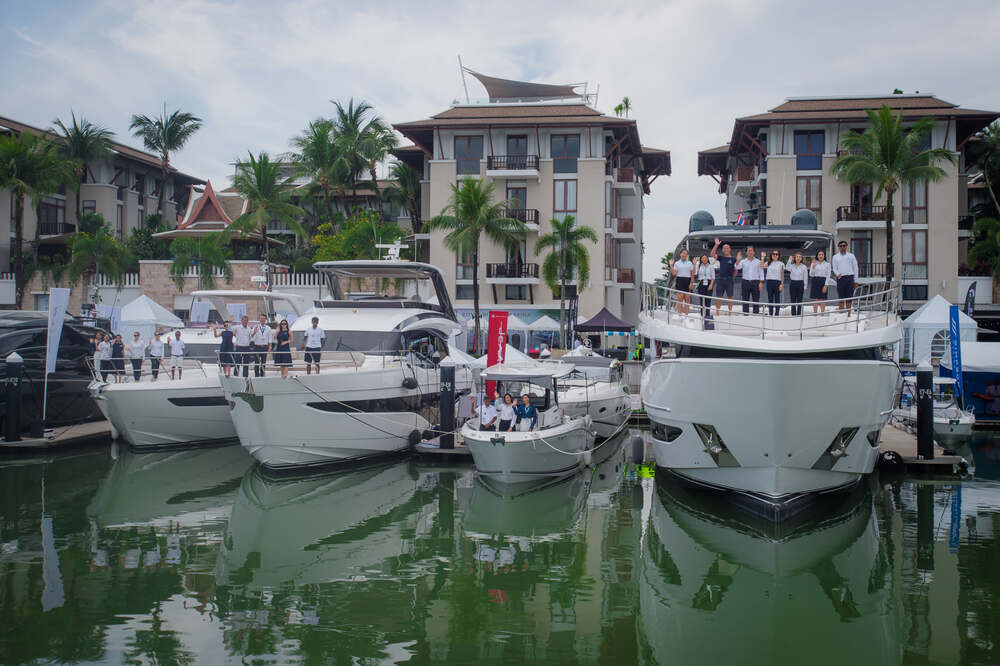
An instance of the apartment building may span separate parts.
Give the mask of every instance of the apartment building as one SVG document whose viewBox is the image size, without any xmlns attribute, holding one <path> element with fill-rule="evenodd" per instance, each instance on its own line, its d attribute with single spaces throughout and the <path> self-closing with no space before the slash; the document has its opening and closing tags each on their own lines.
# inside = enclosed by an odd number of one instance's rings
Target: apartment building
<svg viewBox="0 0 1000 666">
<path fill-rule="evenodd" d="M 535 250 L 539 235 L 551 232 L 551 219 L 571 216 L 597 233 L 600 242 L 590 248 L 590 278 L 587 284 L 570 284 L 567 296 L 578 296 L 578 313 L 589 317 L 605 307 L 626 321 L 636 321 L 640 303 L 644 199 L 657 177 L 670 174 L 670 152 L 641 146 L 636 120 L 604 115 L 590 106 L 588 97 L 577 93 L 574 86 L 557 86 L 511 81 L 472 73 L 485 87 L 490 99 L 479 103 L 454 103 L 450 108 L 427 119 L 395 124 L 394 128 L 414 143 L 397 151 L 396 156 L 422 174 L 421 216 L 425 221 L 439 214 L 451 202 L 452 187 L 465 179 L 488 179 L 494 183 L 496 200 L 509 202 L 509 215 L 523 222 L 528 230 L 517 249 L 510 253 L 484 239 L 480 248 L 479 275 L 481 308 L 509 310 L 528 322 L 559 308 L 559 296 L 544 284 L 539 269 L 546 255 Z M 457 255 L 445 246 L 442 231 L 418 236 L 418 256 L 442 268 L 457 308 L 469 316 L 473 302 L 473 258 Z"/>
<path fill-rule="evenodd" d="M 108 221 L 116 236 L 126 238 L 149 215 L 157 212 L 161 190 L 165 192 L 166 200 L 163 213 L 165 222 L 172 226 L 179 212 L 185 209 L 190 186 L 204 181 L 171 169 L 166 183 L 162 183 L 159 157 L 114 141 L 112 157 L 90 165 L 78 192 L 65 188 L 43 197 L 37 208 L 25 207 L 23 232 L 26 243 L 38 242 L 40 254 L 65 244 L 68 236 L 77 230 L 77 197 L 83 214 L 98 212 Z M 7 266 L 10 261 L 11 237 L 14 232 L 14 205 L 10 190 L 0 190 L 0 266 Z M 0 116 L 0 134 L 27 132 L 42 135 L 46 130 Z"/>
<path fill-rule="evenodd" d="M 974 134 L 1000 116 L 998 112 L 962 108 L 929 94 L 905 95 L 790 98 L 770 111 L 735 119 L 730 143 L 698 153 L 698 174 L 715 178 L 724 197 L 726 222 L 733 224 L 741 213 L 748 222 L 759 224 L 788 224 L 793 213 L 800 208 L 814 211 L 823 229 L 848 242 L 860 265 L 862 282 L 882 281 L 886 275 L 885 197 L 870 185 L 844 182 L 831 174 L 831 167 L 841 150 L 841 138 L 849 132 L 862 132 L 870 125 L 865 111 L 887 105 L 896 113 L 902 113 L 904 126 L 922 118 L 933 118 L 934 126 L 924 145 L 949 149 L 957 157 L 955 164 L 941 163 L 946 175 L 940 182 L 906 184 L 894 195 L 894 275 L 903 282 L 904 310 L 911 310 L 937 293 L 954 302 L 963 298 L 958 281 L 959 264 L 964 263 L 971 223 L 969 212 L 969 176 L 966 169 L 966 146 Z"/>
</svg>

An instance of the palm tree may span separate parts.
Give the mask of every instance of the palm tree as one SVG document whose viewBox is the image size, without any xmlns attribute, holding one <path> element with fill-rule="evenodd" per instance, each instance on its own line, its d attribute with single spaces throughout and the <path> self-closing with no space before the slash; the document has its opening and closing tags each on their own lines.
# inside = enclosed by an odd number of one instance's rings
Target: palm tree
<svg viewBox="0 0 1000 666">
<path fill-rule="evenodd" d="M 26 204 L 30 201 L 32 207 L 37 207 L 44 196 L 54 193 L 62 186 L 73 186 L 73 164 L 61 156 L 53 143 L 45 138 L 25 132 L 16 135 L 0 136 L 0 189 L 10 189 L 14 207 L 14 237 L 13 248 L 16 297 L 20 306 L 26 275 L 23 268 L 24 214 Z"/>
<path fill-rule="evenodd" d="M 876 199 L 886 194 L 886 281 L 890 282 L 894 279 L 893 227 L 894 215 L 893 196 L 902 185 L 920 181 L 935 182 L 942 179 L 947 173 L 935 163 L 946 161 L 954 164 L 955 157 L 949 150 L 938 148 L 920 149 L 922 139 L 932 131 L 934 123 L 932 118 L 921 118 L 907 131 L 902 126 L 902 114 L 895 116 L 887 105 L 877 110 L 865 109 L 872 125 L 862 133 L 848 132 L 840 142 L 845 152 L 832 165 L 831 172 L 849 183 L 864 183 L 878 186 Z"/>
<path fill-rule="evenodd" d="M 1000 214 L 1000 203 L 993 187 L 993 179 L 996 175 L 1000 175 L 1000 122 L 996 122 L 986 127 L 977 134 L 978 141 L 969 142 L 970 162 L 983 170 L 983 177 L 997 213 Z"/>
<path fill-rule="evenodd" d="M 479 345 L 480 327 L 478 266 L 480 239 L 483 234 L 492 241 L 509 249 L 517 246 L 526 228 L 522 222 L 508 217 L 508 201 L 493 202 L 494 183 L 481 180 L 465 179 L 460 186 L 452 185 L 451 201 L 439 215 L 428 221 L 426 229 L 447 231 L 444 240 L 445 245 L 457 254 L 471 255 L 473 264 L 474 333 L 475 345 Z"/>
<path fill-rule="evenodd" d="M 120 285 L 124 276 L 135 263 L 132 253 L 115 239 L 106 226 L 102 226 L 93 233 L 79 232 L 70 237 L 69 244 L 71 255 L 66 270 L 70 280 L 75 283 L 82 274 L 88 281 L 99 273 L 105 275 Z"/>
<path fill-rule="evenodd" d="M 79 185 L 86 182 L 88 173 L 93 177 L 89 164 L 108 157 L 112 154 L 112 140 L 115 133 L 104 127 L 91 123 L 82 117 L 78 120 L 71 109 L 71 123 L 68 127 L 58 117 L 54 121 L 54 127 L 50 132 L 59 136 L 59 150 L 64 157 L 73 162 L 78 194 L 76 198 L 76 220 L 80 220 L 82 213 L 82 202 L 79 193 Z"/>
<path fill-rule="evenodd" d="M 198 269 L 198 289 L 213 289 L 215 284 L 215 273 L 221 271 L 227 283 L 232 283 L 233 271 L 229 261 L 232 257 L 232 251 L 220 232 L 200 237 L 181 237 L 171 241 L 170 252 L 173 258 L 169 273 L 178 290 L 182 291 L 184 287 L 184 278 L 188 270 L 194 266 Z"/>
<path fill-rule="evenodd" d="M 420 233 L 422 226 L 419 219 L 421 207 L 421 178 L 419 173 L 405 162 L 394 162 L 391 168 L 391 175 L 394 182 L 385 191 L 385 197 L 392 202 L 409 213 L 413 232 Z"/>
<path fill-rule="evenodd" d="M 535 246 L 537 253 L 547 248 L 552 249 L 543 262 L 542 269 L 543 278 L 551 289 L 560 293 L 560 340 L 566 346 L 565 296 L 567 283 L 575 274 L 579 291 L 589 280 L 589 252 L 582 242 L 586 240 L 594 243 L 598 243 L 598 237 L 592 228 L 585 226 L 576 226 L 575 216 L 567 215 L 561 220 L 556 218 L 551 220 L 553 232 L 539 236 Z"/>
<path fill-rule="evenodd" d="M 628 96 L 622 98 L 620 106 L 623 113 L 626 118 L 628 118 L 632 107 L 630 99 Z"/>
<path fill-rule="evenodd" d="M 996 283 L 1000 283 L 1000 220 L 993 218 L 981 218 L 974 223 L 973 230 L 973 236 L 974 240 L 969 247 L 968 256 L 968 262 L 971 267 L 981 263 L 985 264 L 990 270 Z"/>
<path fill-rule="evenodd" d="M 224 233 L 228 239 L 234 232 L 245 238 L 259 233 L 263 239 L 266 280 L 270 290 L 270 270 L 267 226 L 270 221 L 281 221 L 299 237 L 307 236 L 298 218 L 304 213 L 299 207 L 289 202 L 291 191 L 291 179 L 282 176 L 282 165 L 278 162 L 271 161 L 267 152 L 262 152 L 256 157 L 250 152 L 248 162 L 238 162 L 236 174 L 233 181 L 235 189 L 248 201 L 247 212 L 234 220 Z"/>
<path fill-rule="evenodd" d="M 135 137 L 141 138 L 146 149 L 160 156 L 161 179 L 158 190 L 158 214 L 163 218 L 163 213 L 167 179 L 170 167 L 170 153 L 181 149 L 202 125 L 202 119 L 179 109 L 168 115 L 164 104 L 163 115 L 154 118 L 144 115 L 132 115 L 130 129 Z"/>
<path fill-rule="evenodd" d="M 621 116 L 623 112 L 623 105 L 620 103 L 614 106 L 613 109 L 617 117 L 621 117 Z"/>
<path fill-rule="evenodd" d="M 357 103 L 351 98 L 346 107 L 339 102 L 331 100 L 337 109 L 334 121 L 334 143 L 336 151 L 335 163 L 347 174 L 351 187 L 352 197 L 356 202 L 358 176 L 368 168 L 368 154 L 373 146 L 373 136 L 385 127 L 384 122 L 378 117 L 371 118 L 374 108 L 363 100 Z"/>
<path fill-rule="evenodd" d="M 336 148 L 334 142 L 334 124 L 332 120 L 321 118 L 310 122 L 303 134 L 293 138 L 292 142 L 297 150 L 294 161 L 299 173 L 309 177 L 318 189 L 326 212 L 326 222 L 332 222 L 334 218 L 333 191 L 346 182 L 347 173 L 346 169 L 338 168 Z"/>
<path fill-rule="evenodd" d="M 369 124 L 363 147 L 363 155 L 367 162 L 368 169 L 371 179 L 377 207 L 380 215 L 382 210 L 382 197 L 378 187 L 376 168 L 379 163 L 384 161 L 399 144 L 394 131 L 384 123 L 381 118 L 375 118 Z"/>
</svg>

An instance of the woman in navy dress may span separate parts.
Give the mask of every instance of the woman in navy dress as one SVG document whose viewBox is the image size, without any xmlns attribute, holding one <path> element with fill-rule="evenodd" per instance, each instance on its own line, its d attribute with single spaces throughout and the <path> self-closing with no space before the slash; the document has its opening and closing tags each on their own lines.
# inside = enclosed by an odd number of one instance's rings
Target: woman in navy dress
<svg viewBox="0 0 1000 666">
<path fill-rule="evenodd" d="M 223 331 L 215 330 L 214 336 L 222 338 L 219 351 L 219 363 L 222 367 L 226 376 L 229 377 L 234 362 L 233 360 L 234 344 L 233 340 L 234 334 L 229 327 L 229 321 L 223 322 Z"/>
<path fill-rule="evenodd" d="M 112 348 L 112 357 L 113 371 L 115 379 L 115 383 L 121 382 L 124 376 L 124 345 L 121 335 L 116 335 Z"/>
<path fill-rule="evenodd" d="M 288 368 L 292 365 L 290 345 L 291 336 L 287 320 L 283 319 L 279 325 L 277 333 L 275 338 L 276 342 L 275 350 L 273 356 L 275 365 L 280 367 L 282 377 L 287 379 Z"/>
</svg>

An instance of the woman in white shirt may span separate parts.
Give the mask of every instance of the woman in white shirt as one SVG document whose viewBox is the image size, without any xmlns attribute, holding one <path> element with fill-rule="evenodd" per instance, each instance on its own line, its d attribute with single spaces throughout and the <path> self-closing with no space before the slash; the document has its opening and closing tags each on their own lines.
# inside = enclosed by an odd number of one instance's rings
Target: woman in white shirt
<svg viewBox="0 0 1000 666">
<path fill-rule="evenodd" d="M 770 316 L 774 316 L 779 313 L 783 287 L 785 264 L 781 260 L 781 254 L 779 250 L 773 250 L 770 255 L 769 260 L 764 266 L 765 270 L 765 282 L 767 293 L 768 301 L 771 305 L 768 306 Z"/>
<path fill-rule="evenodd" d="M 827 299 L 827 282 L 831 274 L 831 265 L 826 259 L 826 255 L 824 250 L 819 250 L 811 263 L 809 271 L 810 279 L 810 297 L 813 302 L 813 312 L 817 313 L 817 304 L 819 308 L 819 312 L 825 312 L 825 303 Z"/>
<path fill-rule="evenodd" d="M 95 358 L 99 357 L 98 369 L 102 377 L 102 380 L 106 382 L 111 370 L 111 347 L 109 335 L 101 335 L 100 340 L 97 346 L 97 353 Z"/>
<path fill-rule="evenodd" d="M 703 316 L 709 314 L 710 304 L 709 299 L 712 293 L 715 281 L 715 269 L 707 253 L 703 253 L 700 258 L 697 270 L 696 278 L 697 282 L 697 292 L 700 296 L 700 304 Z"/>
<path fill-rule="evenodd" d="M 503 399 L 503 403 L 499 411 L 499 431 L 504 432 L 513 431 L 516 419 L 515 407 L 511 393 L 506 393 Z"/>
<path fill-rule="evenodd" d="M 134 331 L 133 338 L 126 346 L 126 354 L 129 356 L 133 372 L 133 377 L 136 382 L 140 381 L 142 364 L 144 359 L 146 344 L 141 338 L 139 331 Z"/>
<path fill-rule="evenodd" d="M 801 251 L 797 251 L 794 255 L 787 267 L 789 274 L 790 296 L 790 301 L 794 304 L 802 304 L 805 286 L 809 271 L 803 260 L 803 255 Z M 803 313 L 801 305 L 793 305 L 790 313 L 794 316 L 799 316 Z"/>
<path fill-rule="evenodd" d="M 669 263 L 672 275 L 675 277 L 675 286 L 678 303 L 677 307 L 679 314 L 688 314 L 690 310 L 690 290 L 692 278 L 694 271 L 694 265 L 688 258 L 688 252 L 685 248 L 680 251 L 680 259 L 676 261 L 672 258 Z"/>
<path fill-rule="evenodd" d="M 152 381 L 157 381 L 160 366 L 163 356 L 164 344 L 160 337 L 160 333 L 156 332 L 149 343 L 149 353 L 151 361 Z"/>
</svg>

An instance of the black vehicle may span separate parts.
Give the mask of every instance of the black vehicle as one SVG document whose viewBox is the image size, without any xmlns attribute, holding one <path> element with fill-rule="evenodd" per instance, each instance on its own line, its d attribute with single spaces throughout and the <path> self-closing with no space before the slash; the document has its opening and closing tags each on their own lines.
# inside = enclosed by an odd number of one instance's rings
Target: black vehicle
<svg viewBox="0 0 1000 666">
<path fill-rule="evenodd" d="M 89 323 L 67 314 L 60 341 L 55 371 L 49 375 L 46 426 L 62 426 L 104 418 L 88 391 L 88 385 L 92 378 L 89 363 L 93 355 L 91 344 L 95 333 L 104 330 Z M 23 430 L 28 430 L 32 422 L 41 419 L 43 406 L 47 336 L 47 313 L 35 311 L 1 311 L 0 316 L 0 383 L 7 377 L 6 357 L 15 350 L 24 360 L 24 375 L 22 383 L 22 396 L 21 425 Z M 0 422 L 6 418 L 6 392 L 0 392 Z M 0 433 L 6 429 L 0 424 Z"/>
</svg>

